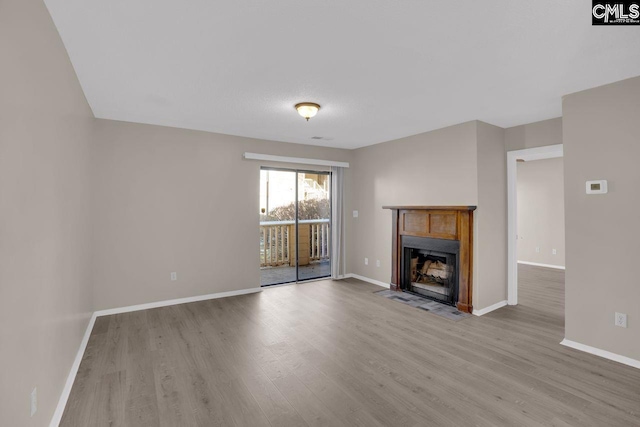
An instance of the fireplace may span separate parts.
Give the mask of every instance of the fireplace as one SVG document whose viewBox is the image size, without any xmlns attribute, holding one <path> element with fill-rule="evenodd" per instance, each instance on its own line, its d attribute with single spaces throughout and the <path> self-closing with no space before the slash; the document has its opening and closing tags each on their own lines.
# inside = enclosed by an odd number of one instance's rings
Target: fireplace
<svg viewBox="0 0 640 427">
<path fill-rule="evenodd" d="M 416 294 L 454 306 L 458 300 L 458 272 L 460 245 L 459 241 L 411 236 L 402 236 L 402 251 L 400 285 L 402 290 Z"/>
<path fill-rule="evenodd" d="M 454 305 L 460 311 L 471 313 L 473 309 L 472 303 L 473 231 L 473 213 L 476 206 L 386 206 L 382 208 L 392 210 L 392 273 L 390 285 L 391 290 L 415 293 L 448 304 Z"/>
</svg>

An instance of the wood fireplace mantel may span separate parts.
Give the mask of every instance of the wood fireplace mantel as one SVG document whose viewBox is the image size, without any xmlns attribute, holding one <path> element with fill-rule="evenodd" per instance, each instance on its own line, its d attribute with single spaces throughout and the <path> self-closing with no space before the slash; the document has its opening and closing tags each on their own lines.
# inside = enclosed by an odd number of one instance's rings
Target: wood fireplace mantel
<svg viewBox="0 0 640 427">
<path fill-rule="evenodd" d="M 389 209 L 393 211 L 392 228 L 393 236 L 391 289 L 400 291 L 401 263 L 401 246 L 402 236 L 415 236 L 460 241 L 460 255 L 457 308 L 461 311 L 471 313 L 473 309 L 472 303 L 473 229 L 473 212 L 477 206 L 383 206 L 384 209 Z"/>
</svg>

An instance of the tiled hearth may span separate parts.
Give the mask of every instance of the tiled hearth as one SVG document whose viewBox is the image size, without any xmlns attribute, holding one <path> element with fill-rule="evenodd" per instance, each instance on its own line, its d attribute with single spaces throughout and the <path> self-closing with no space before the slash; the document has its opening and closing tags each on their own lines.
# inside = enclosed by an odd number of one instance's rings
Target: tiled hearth
<svg viewBox="0 0 640 427">
<path fill-rule="evenodd" d="M 431 301 L 425 298 L 405 292 L 400 292 L 388 290 L 376 291 L 376 294 L 413 307 L 424 310 L 429 312 L 454 321 L 458 321 L 471 316 L 471 314 L 462 312 L 458 310 L 455 307 L 440 303 L 436 301 Z"/>
</svg>

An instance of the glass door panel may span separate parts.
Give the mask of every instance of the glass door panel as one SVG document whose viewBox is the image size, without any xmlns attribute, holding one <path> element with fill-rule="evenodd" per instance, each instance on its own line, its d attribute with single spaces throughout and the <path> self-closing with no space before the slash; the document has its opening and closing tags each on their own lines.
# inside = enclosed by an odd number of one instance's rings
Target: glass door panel
<svg viewBox="0 0 640 427">
<path fill-rule="evenodd" d="M 296 171 L 289 171 L 262 169 L 260 173 L 260 259 L 261 281 L 262 286 L 292 282 L 297 280 L 296 269 L 295 227 L 296 219 Z"/>
<path fill-rule="evenodd" d="M 298 211 L 297 234 L 298 266 L 298 281 L 327 277 L 331 275 L 330 256 L 330 223 L 331 215 L 330 174 L 326 172 L 308 172 L 298 171 L 297 176 L 297 202 Z"/>
</svg>

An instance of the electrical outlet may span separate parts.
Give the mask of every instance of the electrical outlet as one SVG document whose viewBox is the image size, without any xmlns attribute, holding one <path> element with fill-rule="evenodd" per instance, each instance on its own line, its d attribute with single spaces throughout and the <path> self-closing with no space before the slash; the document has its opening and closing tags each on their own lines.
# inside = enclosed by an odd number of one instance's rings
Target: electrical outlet
<svg viewBox="0 0 640 427">
<path fill-rule="evenodd" d="M 536 247 L 535 250 L 536 253 L 540 253 L 540 247 Z"/>
<path fill-rule="evenodd" d="M 177 272 L 171 272 L 171 281 L 176 281 L 177 279 Z"/>
<path fill-rule="evenodd" d="M 623 313 L 617 313 L 616 311 L 615 316 L 615 325 L 620 327 L 627 328 L 627 314 Z"/>
<path fill-rule="evenodd" d="M 364 260 L 364 264 L 367 265 L 368 265 L 369 261 L 368 258 L 365 257 Z"/>
<path fill-rule="evenodd" d="M 380 260 L 377 260 L 376 263 L 376 267 L 380 267 L 381 265 L 381 264 Z"/>
<path fill-rule="evenodd" d="M 33 416 L 37 411 L 37 388 L 34 388 L 31 393 L 30 396 L 30 416 L 33 417 Z"/>
<path fill-rule="evenodd" d="M 553 255 L 557 255 L 557 250 L 556 249 L 552 249 L 552 253 Z"/>
</svg>

